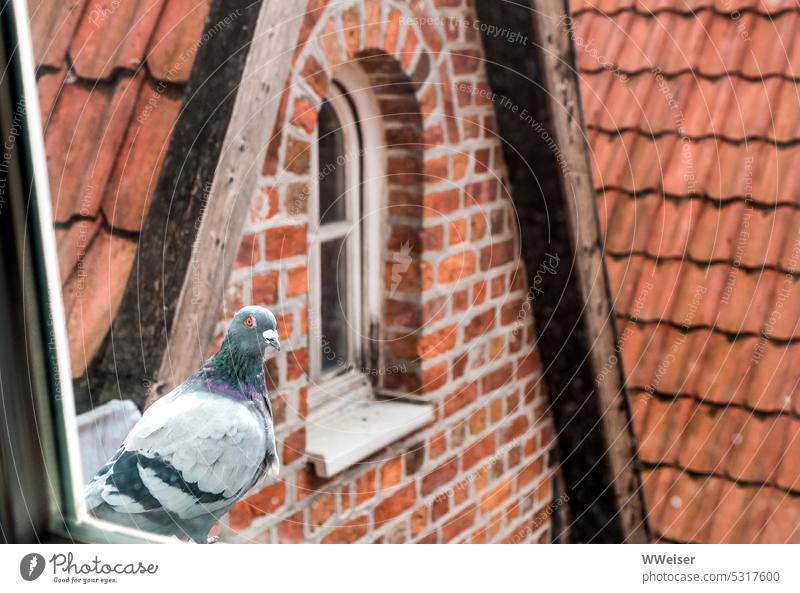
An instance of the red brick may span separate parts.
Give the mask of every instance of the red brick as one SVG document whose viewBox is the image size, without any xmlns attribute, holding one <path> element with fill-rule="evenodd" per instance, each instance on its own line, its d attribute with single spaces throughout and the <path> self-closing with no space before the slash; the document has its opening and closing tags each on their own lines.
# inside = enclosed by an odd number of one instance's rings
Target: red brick
<svg viewBox="0 0 800 593">
<path fill-rule="evenodd" d="M 287 281 L 286 296 L 291 297 L 298 296 L 307 293 L 308 289 L 308 271 L 307 266 L 301 265 L 296 267 L 292 268 L 287 271 Z"/>
<path fill-rule="evenodd" d="M 440 283 L 447 284 L 459 281 L 469 277 L 475 272 L 476 264 L 476 259 L 473 251 L 465 251 L 460 253 L 452 255 L 443 259 L 438 268 L 438 279 Z"/>
<path fill-rule="evenodd" d="M 420 507 L 412 513 L 409 523 L 409 529 L 412 537 L 416 538 L 421 533 L 425 530 L 428 524 L 427 513 L 427 507 Z"/>
<path fill-rule="evenodd" d="M 418 357 L 424 360 L 430 359 L 449 351 L 456 345 L 457 329 L 456 324 L 445 327 L 420 337 L 417 343 Z"/>
<path fill-rule="evenodd" d="M 287 225 L 266 230 L 266 256 L 268 260 L 277 260 L 295 256 L 306 255 L 307 251 L 306 225 Z"/>
<path fill-rule="evenodd" d="M 447 190 L 438 192 L 426 192 L 423 197 L 423 216 L 428 217 L 440 216 L 454 211 L 459 208 L 460 198 L 460 190 L 457 188 Z"/>
<path fill-rule="evenodd" d="M 317 493 L 330 482 L 330 479 L 319 478 L 315 473 L 309 464 L 296 472 L 295 477 L 295 488 L 297 501 L 303 500 L 309 496 Z"/>
<path fill-rule="evenodd" d="M 277 528 L 278 536 L 279 543 L 303 543 L 304 539 L 304 521 L 303 512 L 301 511 L 294 514 L 280 523 Z"/>
<path fill-rule="evenodd" d="M 400 157 L 391 155 L 387 161 L 387 179 L 392 185 L 412 186 L 421 182 L 421 171 L 422 165 L 419 159 L 415 157 L 405 156 Z"/>
<path fill-rule="evenodd" d="M 458 153 L 453 156 L 452 177 L 453 180 L 459 180 L 465 177 L 470 161 L 469 156 L 465 153 Z M 449 125 L 448 130 L 451 142 L 457 142 L 454 137 L 457 133 L 457 122 L 454 117 L 453 119 L 448 120 Z"/>
<path fill-rule="evenodd" d="M 417 294 L 433 287 L 433 272 L 431 263 L 426 261 L 413 260 L 409 262 L 404 258 L 386 261 L 384 271 L 384 286 L 391 293 L 412 293 Z"/>
<path fill-rule="evenodd" d="M 278 299 L 278 271 L 272 271 L 254 275 L 252 279 L 252 303 L 260 305 L 269 305 L 277 303 Z"/>
<path fill-rule="evenodd" d="M 329 493 L 314 500 L 310 505 L 309 518 L 309 525 L 314 528 L 318 528 L 328 521 L 335 511 L 335 494 Z"/>
<path fill-rule="evenodd" d="M 500 399 L 494 399 L 490 404 L 490 419 L 492 424 L 498 422 L 503 416 L 503 401 Z"/>
<path fill-rule="evenodd" d="M 294 105 L 294 112 L 292 116 L 291 123 L 301 128 L 307 133 L 312 133 L 316 127 L 317 119 L 317 110 L 313 104 L 304 98 L 295 98 Z"/>
<path fill-rule="evenodd" d="M 523 379 L 541 369 L 541 362 L 539 358 L 538 351 L 532 351 L 519 361 L 517 372 L 517 378 Z"/>
<path fill-rule="evenodd" d="M 393 494 L 379 503 L 375 508 L 374 514 L 376 527 L 398 516 L 413 506 L 416 500 L 416 482 L 412 482 L 407 485 L 402 487 Z"/>
<path fill-rule="evenodd" d="M 305 418 L 308 414 L 308 388 L 305 384 L 299 389 L 297 391 L 297 415 L 301 418 Z"/>
<path fill-rule="evenodd" d="M 435 459 L 442 455 L 447 450 L 446 435 L 444 431 L 441 431 L 431 437 L 429 443 L 428 448 L 429 454 L 431 459 Z"/>
<path fill-rule="evenodd" d="M 469 292 L 465 287 L 465 289 L 454 292 L 452 297 L 453 303 L 453 312 L 455 313 L 460 311 L 464 311 L 467 307 L 469 303 Z"/>
<path fill-rule="evenodd" d="M 442 529 L 442 542 L 445 543 L 452 541 L 457 536 L 474 525 L 476 513 L 476 507 L 473 505 L 460 512 L 450 520 L 443 524 Z"/>
<path fill-rule="evenodd" d="M 364 48 L 377 48 L 379 41 L 379 37 L 381 29 L 381 8 L 382 4 L 380 0 L 366 0 L 365 4 L 366 8 L 366 15 L 364 21 L 365 33 Z"/>
<path fill-rule="evenodd" d="M 510 498 L 512 494 L 512 479 L 507 479 L 495 487 L 485 495 L 482 497 L 480 507 L 482 513 L 489 513 Z"/>
<path fill-rule="evenodd" d="M 448 241 L 450 245 L 457 244 L 466 241 L 467 237 L 467 218 L 462 218 L 451 221 L 449 225 L 448 236 L 449 234 Z"/>
<path fill-rule="evenodd" d="M 366 471 L 356 479 L 355 488 L 355 502 L 356 506 L 361 504 L 374 497 L 377 491 L 375 486 L 376 480 L 376 470 L 373 468 Z"/>
<path fill-rule="evenodd" d="M 426 496 L 454 479 L 458 472 L 458 462 L 457 458 L 451 458 L 436 468 L 424 477 L 422 481 L 422 495 Z"/>
<path fill-rule="evenodd" d="M 286 201 L 285 206 L 287 214 L 294 216 L 307 215 L 309 190 L 305 183 L 296 183 L 288 186 L 286 190 Z"/>
<path fill-rule="evenodd" d="M 484 204 L 494 201 L 498 196 L 499 184 L 496 178 L 489 178 L 478 182 L 470 183 L 466 186 L 464 191 L 465 195 L 465 203 L 469 205 L 478 204 Z"/>
<path fill-rule="evenodd" d="M 323 30 L 318 36 L 319 44 L 323 52 L 330 67 L 334 68 L 343 62 L 342 48 L 338 42 L 338 35 L 333 21 L 329 21 Z"/>
<path fill-rule="evenodd" d="M 469 432 L 473 435 L 481 433 L 486 427 L 486 411 L 484 408 L 480 408 L 471 414 L 468 420 Z"/>
<path fill-rule="evenodd" d="M 305 453 L 306 441 L 306 429 L 304 427 L 287 435 L 283 440 L 283 461 L 284 465 L 287 465 L 303 456 Z"/>
<path fill-rule="evenodd" d="M 418 304 L 414 302 L 398 300 L 387 298 L 385 301 L 384 319 L 387 325 L 414 328 L 418 327 L 421 323 L 421 314 Z"/>
<path fill-rule="evenodd" d="M 482 280 L 482 281 L 475 283 L 472 288 L 472 305 L 474 306 L 482 304 L 486 299 L 487 291 L 487 287 L 486 282 Z"/>
<path fill-rule="evenodd" d="M 511 442 L 517 439 L 527 432 L 530 423 L 528 419 L 525 415 L 521 415 L 506 424 L 501 433 L 501 444 Z"/>
<path fill-rule="evenodd" d="M 367 515 L 361 515 L 333 529 L 329 534 L 322 538 L 321 543 L 326 544 L 347 544 L 352 543 L 364 537 L 369 530 L 369 519 Z"/>
<path fill-rule="evenodd" d="M 261 187 L 261 199 L 255 200 L 251 206 L 250 213 L 250 218 L 255 222 L 261 222 L 269 220 L 278 213 L 279 203 L 279 199 L 277 188 L 270 186 Z"/>
<path fill-rule="evenodd" d="M 477 174 L 485 173 L 488 170 L 490 162 L 490 151 L 487 149 L 480 149 L 476 150 L 474 158 L 475 163 L 474 166 L 474 172 Z"/>
<path fill-rule="evenodd" d="M 412 28 L 408 28 L 406 34 L 402 50 L 401 50 L 399 58 L 402 68 L 407 71 L 413 62 L 416 55 L 416 51 L 419 39 L 416 31 Z"/>
<path fill-rule="evenodd" d="M 517 488 L 520 489 L 529 484 L 542 474 L 543 466 L 543 456 L 540 456 L 527 464 L 517 475 Z"/>
<path fill-rule="evenodd" d="M 452 377 L 454 381 L 455 380 L 461 378 L 465 372 L 468 361 L 469 360 L 467 351 L 456 359 L 453 363 Z"/>
<path fill-rule="evenodd" d="M 346 48 L 348 57 L 352 58 L 356 56 L 360 48 L 362 26 L 360 8 L 358 4 L 355 4 L 342 13 L 342 22 Z"/>
<path fill-rule="evenodd" d="M 396 485 L 399 484 L 402 476 L 402 468 L 401 457 L 398 456 L 390 459 L 383 464 L 381 468 L 380 479 L 382 490 L 387 490 Z"/>
<path fill-rule="evenodd" d="M 313 55 L 309 55 L 301 71 L 301 75 L 318 96 L 318 97 L 323 98 L 327 92 L 328 84 L 327 74 Z"/>
<path fill-rule="evenodd" d="M 480 266 L 483 271 L 508 263 L 514 260 L 515 256 L 514 240 L 508 240 L 501 242 L 493 243 L 485 247 L 481 251 L 480 262 Z"/>
<path fill-rule="evenodd" d="M 506 294 L 505 274 L 501 274 L 491 279 L 491 284 L 490 282 L 491 290 L 491 298 L 497 298 L 505 294 Z"/>
<path fill-rule="evenodd" d="M 397 365 L 395 371 L 387 374 L 384 378 L 384 384 L 385 388 L 391 391 L 401 392 L 409 394 L 419 392 L 421 385 L 421 378 L 419 372 L 413 369 L 404 368 L 403 366 Z"/>
<path fill-rule="evenodd" d="M 260 261 L 260 254 L 259 250 L 260 240 L 260 234 L 242 235 L 236 261 L 237 265 L 243 267 L 249 267 Z"/>
<path fill-rule="evenodd" d="M 436 544 L 438 541 L 438 531 L 434 531 L 421 538 L 416 542 L 419 544 Z"/>
<path fill-rule="evenodd" d="M 310 168 L 310 158 L 311 154 L 310 143 L 290 136 L 287 141 L 286 150 L 283 162 L 284 170 L 300 175 L 308 173 Z"/>
<path fill-rule="evenodd" d="M 440 181 L 444 181 L 449 179 L 449 157 L 445 155 L 443 156 L 426 159 L 424 165 L 424 175 L 425 173 L 427 183 L 436 183 Z"/>
<path fill-rule="evenodd" d="M 489 345 L 489 355 L 491 360 L 498 360 L 504 355 L 505 351 L 505 335 L 500 335 L 492 338 Z"/>
<path fill-rule="evenodd" d="M 267 515 L 273 513 L 285 503 L 286 491 L 286 483 L 282 480 L 264 488 L 257 493 L 247 499 L 254 516 L 258 516 Z"/>
<path fill-rule="evenodd" d="M 505 303 L 501 308 L 500 319 L 501 325 L 505 326 L 526 319 L 530 311 L 530 303 L 522 299 L 514 299 Z"/>
<path fill-rule="evenodd" d="M 466 470 L 472 467 L 482 460 L 495 453 L 495 435 L 491 434 L 466 448 L 463 454 L 463 468 Z"/>
<path fill-rule="evenodd" d="M 431 298 L 426 298 L 422 306 L 422 319 L 421 323 L 426 325 L 431 324 L 439 320 L 444 319 L 447 311 L 447 296 L 444 295 Z"/>
<path fill-rule="evenodd" d="M 401 13 L 397 9 L 392 9 L 389 13 L 384 36 L 383 47 L 388 54 L 394 54 L 397 48 L 401 17 Z"/>
<path fill-rule="evenodd" d="M 422 373 L 420 392 L 427 393 L 436 390 L 444 386 L 448 383 L 448 371 L 449 363 L 445 360 L 424 369 Z"/>
<path fill-rule="evenodd" d="M 308 355 L 308 350 L 305 348 L 301 348 L 286 353 L 287 367 L 287 380 L 291 380 L 299 378 L 305 375 L 308 371 L 309 366 Z"/>
<path fill-rule="evenodd" d="M 245 501 L 240 501 L 231 508 L 228 515 L 228 524 L 231 529 L 236 532 L 240 531 L 248 527 L 252 522 L 253 516 L 251 506 Z"/>
<path fill-rule="evenodd" d="M 495 326 L 495 309 L 490 309 L 472 317 L 469 322 L 464 328 L 464 341 L 468 342 L 476 338 L 485 338 L 487 333 Z"/>
<path fill-rule="evenodd" d="M 513 373 L 513 368 L 511 363 L 508 363 L 491 372 L 483 375 L 481 382 L 481 390 L 483 394 L 489 393 L 507 384 L 511 381 Z"/>
<path fill-rule="evenodd" d="M 436 522 L 440 518 L 446 515 L 450 509 L 450 495 L 445 494 L 434 497 L 431 510 L 431 521 Z"/>
<path fill-rule="evenodd" d="M 476 401 L 478 396 L 478 387 L 475 381 L 457 389 L 453 392 L 445 397 L 443 404 L 445 418 L 448 417 Z"/>
</svg>

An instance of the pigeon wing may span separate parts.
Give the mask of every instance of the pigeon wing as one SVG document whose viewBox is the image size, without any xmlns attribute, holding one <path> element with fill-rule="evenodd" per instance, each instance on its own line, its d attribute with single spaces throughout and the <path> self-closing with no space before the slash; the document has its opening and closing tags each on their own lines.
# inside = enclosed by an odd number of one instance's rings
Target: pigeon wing
<svg viewBox="0 0 800 593">
<path fill-rule="evenodd" d="M 165 511 L 181 519 L 188 519 L 224 510 L 250 489 L 260 476 L 268 447 L 274 447 L 272 436 L 260 414 L 252 406 L 208 392 L 169 394 L 151 406 L 131 432 L 113 459 L 100 471 L 89 489 L 89 499 L 101 500 L 119 512 L 138 513 Z"/>
</svg>

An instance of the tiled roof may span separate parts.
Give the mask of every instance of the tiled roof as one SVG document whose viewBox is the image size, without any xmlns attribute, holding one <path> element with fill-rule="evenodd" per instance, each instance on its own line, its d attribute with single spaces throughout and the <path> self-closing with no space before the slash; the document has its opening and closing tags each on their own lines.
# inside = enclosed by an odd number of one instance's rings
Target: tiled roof
<svg viewBox="0 0 800 593">
<path fill-rule="evenodd" d="M 574 38 L 609 275 L 644 480 L 650 524 L 657 538 L 669 541 L 726 542 L 800 542 L 800 313 L 800 64 L 800 6 L 795 0 L 759 1 L 726 0 L 572 1 Z"/>
<path fill-rule="evenodd" d="M 47 155 L 71 353 L 73 376 L 81 375 L 103 341 L 118 308 L 135 258 L 138 237 L 155 189 L 210 4 L 210 0 L 133 0 L 122 2 L 107 0 L 28 0 Z"/>
</svg>

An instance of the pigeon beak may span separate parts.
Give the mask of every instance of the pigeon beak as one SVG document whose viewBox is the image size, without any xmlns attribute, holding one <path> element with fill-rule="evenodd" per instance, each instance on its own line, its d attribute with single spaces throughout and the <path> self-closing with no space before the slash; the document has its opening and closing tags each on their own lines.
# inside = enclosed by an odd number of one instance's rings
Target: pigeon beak
<svg viewBox="0 0 800 593">
<path fill-rule="evenodd" d="M 271 345 L 273 347 L 278 351 L 282 350 L 281 349 L 276 330 L 269 329 L 263 332 L 263 336 L 267 344 Z"/>
</svg>

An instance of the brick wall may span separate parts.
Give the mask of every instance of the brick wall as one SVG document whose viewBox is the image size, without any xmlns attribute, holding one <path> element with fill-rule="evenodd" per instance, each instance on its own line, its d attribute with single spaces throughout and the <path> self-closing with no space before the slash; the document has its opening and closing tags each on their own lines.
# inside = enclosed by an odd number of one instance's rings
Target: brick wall
<svg viewBox="0 0 800 593">
<path fill-rule="evenodd" d="M 264 304 L 278 315 L 283 351 L 266 361 L 283 469 L 279 480 L 233 508 L 221 534 L 228 540 L 262 542 L 495 542 L 548 542 L 553 471 L 550 452 L 553 436 L 535 343 L 514 210 L 504 188 L 504 167 L 491 104 L 488 99 L 478 28 L 474 24 L 474 10 L 466 0 L 330 2 L 310 0 L 274 131 L 264 130 L 269 143 L 258 195 L 254 196 L 218 330 L 219 340 L 233 311 L 246 304 Z M 436 419 L 431 424 L 332 479 L 318 479 L 304 457 L 308 395 L 307 205 L 310 160 L 317 110 L 335 67 L 345 61 L 357 61 L 375 84 L 386 127 L 388 196 L 382 197 L 389 231 L 384 248 L 386 296 L 383 301 L 382 362 L 403 370 L 379 376 L 382 390 L 435 404 Z M 389 292 L 396 256 L 411 257 L 398 285 Z M 402 245 L 412 245 L 411 254 L 401 253 Z"/>
</svg>

